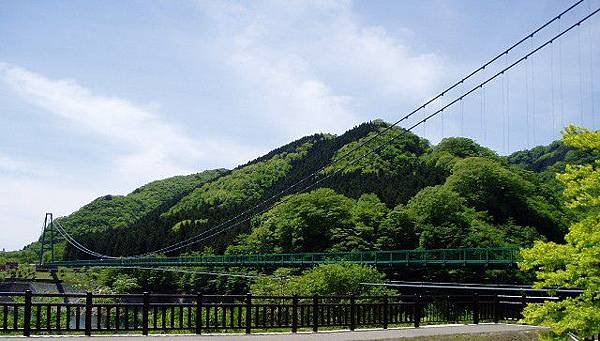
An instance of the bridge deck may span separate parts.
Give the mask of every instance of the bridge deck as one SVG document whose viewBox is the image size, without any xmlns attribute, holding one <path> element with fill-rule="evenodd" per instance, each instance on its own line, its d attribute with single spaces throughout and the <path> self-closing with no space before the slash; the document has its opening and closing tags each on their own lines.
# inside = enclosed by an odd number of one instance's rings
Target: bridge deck
<svg viewBox="0 0 600 341">
<path fill-rule="evenodd" d="M 508 266 L 516 264 L 519 257 L 519 251 L 515 248 L 468 248 L 463 249 L 430 249 L 379 251 L 346 252 L 338 253 L 311 253 L 236 255 L 212 255 L 169 257 L 119 258 L 86 260 L 60 261 L 50 263 L 47 265 L 67 267 L 116 267 L 139 266 L 181 266 L 188 267 L 192 266 L 213 267 L 255 267 L 278 266 L 307 267 L 323 264 L 346 262 L 378 266 L 445 266 L 468 265 Z"/>
</svg>

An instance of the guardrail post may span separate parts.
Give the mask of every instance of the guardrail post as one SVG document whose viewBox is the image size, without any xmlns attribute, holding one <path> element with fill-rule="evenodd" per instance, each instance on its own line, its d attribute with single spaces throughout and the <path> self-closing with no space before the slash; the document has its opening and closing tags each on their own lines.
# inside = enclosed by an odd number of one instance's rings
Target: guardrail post
<svg viewBox="0 0 600 341">
<path fill-rule="evenodd" d="M 356 314 L 355 297 L 356 296 L 352 295 L 350 297 L 350 330 L 353 331 L 355 330 L 356 318 Z"/>
<path fill-rule="evenodd" d="M 292 333 L 296 333 L 297 332 L 298 324 L 298 318 L 297 314 L 298 310 L 298 295 L 296 294 L 293 295 L 292 306 Z"/>
<path fill-rule="evenodd" d="M 450 322 L 451 320 L 451 299 L 450 295 L 447 295 L 446 298 L 446 318 L 447 322 Z"/>
<path fill-rule="evenodd" d="M 475 324 L 479 324 L 479 320 L 480 316 L 479 311 L 479 295 L 478 293 L 474 293 L 473 296 L 473 304 L 472 308 L 473 316 L 473 323 Z"/>
<path fill-rule="evenodd" d="M 386 293 L 383 298 L 383 329 L 387 329 L 388 327 L 388 319 L 389 311 L 388 300 L 388 296 Z"/>
<path fill-rule="evenodd" d="M 497 294 L 495 294 L 494 299 L 494 323 L 499 323 L 500 319 L 500 302 L 499 295 Z"/>
<path fill-rule="evenodd" d="M 200 333 L 201 335 L 202 321 L 202 315 L 203 295 L 201 294 L 197 294 L 196 301 L 195 323 L 195 333 L 199 335 Z"/>
<path fill-rule="evenodd" d="M 414 306 L 413 307 L 414 325 L 415 329 L 420 327 L 421 313 L 421 295 L 416 295 L 415 298 Z"/>
<path fill-rule="evenodd" d="M 149 305 L 149 293 L 144 291 L 143 295 L 143 299 L 142 318 L 142 331 L 143 335 L 148 335 L 148 325 Z"/>
<path fill-rule="evenodd" d="M 319 300 L 317 293 L 313 297 L 313 309 L 312 313 L 313 323 L 313 332 L 317 332 L 318 330 L 318 324 L 319 324 L 318 313 L 319 305 L 318 307 Z"/>
<path fill-rule="evenodd" d="M 246 310 L 245 323 L 246 321 L 245 331 L 246 335 L 251 333 L 251 325 L 252 319 L 251 321 L 252 301 L 252 297 L 251 293 L 247 293 L 246 298 Z"/>
<path fill-rule="evenodd" d="M 525 310 L 527 303 L 527 296 L 525 292 L 523 292 L 521 296 L 521 305 L 522 307 L 521 312 L 521 316 L 523 315 L 523 311 Z"/>
<path fill-rule="evenodd" d="M 86 291 L 85 312 L 85 335 L 87 336 L 91 336 L 91 328 L 92 320 L 91 322 L 92 312 L 92 306 L 93 300 L 92 293 L 88 291 L 87 293 Z"/>
<path fill-rule="evenodd" d="M 32 298 L 32 294 L 31 290 L 26 290 L 25 293 L 24 319 L 23 335 L 27 337 L 29 337 L 31 332 L 31 312 Z M 16 306 L 15 309 L 19 309 Z"/>
</svg>

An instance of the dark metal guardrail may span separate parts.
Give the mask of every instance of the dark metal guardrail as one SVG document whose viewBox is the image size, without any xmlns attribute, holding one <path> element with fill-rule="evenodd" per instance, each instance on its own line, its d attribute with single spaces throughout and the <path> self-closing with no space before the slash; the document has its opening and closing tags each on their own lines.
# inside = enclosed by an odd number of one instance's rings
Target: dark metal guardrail
<svg viewBox="0 0 600 341">
<path fill-rule="evenodd" d="M 497 295 L 410 295 L 388 296 L 296 296 L 208 295 L 129 294 L 119 295 L 93 294 L 42 294 L 26 292 L 0 292 L 0 334 L 18 334 L 22 335 L 82 333 L 86 335 L 97 334 L 115 334 L 136 331 L 145 335 L 152 333 L 189 332 L 199 334 L 207 332 L 245 332 L 273 330 L 290 330 L 295 333 L 299 330 L 317 331 L 322 328 L 346 328 L 352 330 L 359 327 L 384 328 L 391 326 L 411 326 L 418 327 L 423 324 L 497 322 L 518 321 L 525 304 L 558 298 L 550 297 L 509 296 Z"/>
<path fill-rule="evenodd" d="M 314 266 L 320 264 L 348 262 L 379 266 L 446 266 L 469 265 L 508 266 L 515 265 L 519 259 L 519 248 L 499 247 L 497 248 L 426 249 L 378 251 L 363 251 L 332 253 L 299 253 L 277 254 L 252 254 L 212 255 L 169 257 L 112 258 L 85 260 L 59 261 L 47 263 L 51 266 L 76 267 L 91 267 L 95 266 L 108 267 L 149 266 L 234 266 L 238 267 L 249 266 Z"/>
</svg>

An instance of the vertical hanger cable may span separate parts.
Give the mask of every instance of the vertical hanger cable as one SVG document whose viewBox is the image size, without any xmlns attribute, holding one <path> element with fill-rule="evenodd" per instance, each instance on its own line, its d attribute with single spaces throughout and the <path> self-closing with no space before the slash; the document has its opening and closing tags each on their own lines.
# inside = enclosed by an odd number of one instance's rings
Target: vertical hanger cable
<svg viewBox="0 0 600 341">
<path fill-rule="evenodd" d="M 579 82 L 580 112 L 580 123 L 583 127 L 585 125 L 584 116 L 584 87 L 583 82 L 584 82 L 583 78 L 582 61 L 582 53 L 581 34 L 582 29 L 580 24 L 577 30 L 578 34 L 578 38 L 577 42 L 578 46 L 577 50 L 578 56 L 578 60 Z"/>
<path fill-rule="evenodd" d="M 532 104 L 531 108 L 532 112 L 531 111 L 532 141 L 534 147 L 537 143 L 536 136 L 536 106 L 535 83 L 535 57 L 533 54 L 531 57 L 531 93 L 532 97 L 531 100 Z M 535 48 L 534 47 L 533 42 L 533 38 L 531 41 L 531 49 Z"/>
<path fill-rule="evenodd" d="M 588 30 L 589 44 L 589 64 L 590 84 L 591 106 L 592 130 L 597 128 L 596 120 L 595 105 L 595 101 L 594 70 L 594 60 L 593 56 L 594 50 L 594 44 L 593 23 L 587 23 Z M 591 11 L 591 3 L 592 2 L 588 1 L 588 10 Z"/>
</svg>

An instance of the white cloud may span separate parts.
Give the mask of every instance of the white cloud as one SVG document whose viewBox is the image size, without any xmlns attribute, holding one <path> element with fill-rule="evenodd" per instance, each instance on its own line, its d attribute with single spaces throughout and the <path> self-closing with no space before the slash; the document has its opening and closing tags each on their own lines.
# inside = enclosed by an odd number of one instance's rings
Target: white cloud
<svg viewBox="0 0 600 341">
<path fill-rule="evenodd" d="M 15 65 L 0 64 L 0 80 L 7 84 L 25 100 L 42 108 L 70 126 L 74 130 L 94 135 L 104 145 L 118 146 L 109 164 L 96 164 L 83 167 L 85 175 L 77 174 L 73 167 L 78 161 L 73 159 L 66 164 L 51 164 L 22 159 L 0 152 L 0 248 L 17 249 L 37 238 L 43 213 L 50 210 L 57 215 L 69 214 L 100 195 L 126 193 L 149 181 L 169 176 L 198 172 L 204 167 L 231 167 L 259 155 L 263 151 L 247 146 L 241 146 L 232 142 L 208 136 L 193 138 L 177 127 L 161 119 L 157 113 L 123 99 L 96 95 L 73 80 L 52 80 Z"/>
<path fill-rule="evenodd" d="M 51 211 L 57 216 L 69 214 L 101 194 L 91 187 L 75 187 L 66 183 L 58 182 L 56 178 L 33 178 L 0 176 L 0 195 L 4 198 L 0 202 L 0 249 L 5 248 L 9 250 L 17 249 L 37 239 L 41 231 L 44 212 Z"/>
<path fill-rule="evenodd" d="M 36 176 L 48 174 L 48 171 L 42 167 L 35 167 L 31 162 L 20 160 L 15 159 L 4 154 L 0 152 L 0 175 L 4 175 L 21 176 L 21 175 L 28 176 Z"/>
<path fill-rule="evenodd" d="M 0 80 L 4 81 L 27 101 L 37 105 L 67 122 L 76 130 L 89 132 L 104 140 L 105 144 L 117 146 L 122 152 L 114 157 L 114 166 L 119 175 L 136 179 L 135 183 L 167 176 L 198 171 L 199 164 L 207 164 L 214 167 L 231 166 L 246 161 L 249 157 L 257 155 L 258 151 L 249 147 L 240 146 L 228 141 L 222 141 L 210 136 L 191 137 L 178 127 L 165 121 L 152 110 L 121 98 L 96 95 L 73 80 L 66 79 L 52 80 L 18 66 L 4 64 L 0 64 Z"/>
<path fill-rule="evenodd" d="M 274 128 L 296 137 L 316 132 L 342 132 L 355 124 L 372 118 L 376 102 L 396 103 L 398 107 L 420 100 L 439 84 L 446 66 L 442 58 L 433 54 L 420 54 L 413 51 L 401 41 L 387 32 L 383 27 L 364 24 L 354 13 L 350 2 L 328 1 L 309 1 L 259 2 L 241 4 L 201 2 L 200 6 L 214 21 L 217 32 L 213 50 L 219 51 L 218 56 L 236 77 L 240 91 L 237 95 L 245 97 L 246 109 Z"/>
</svg>

